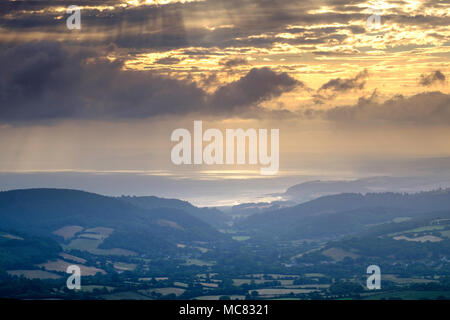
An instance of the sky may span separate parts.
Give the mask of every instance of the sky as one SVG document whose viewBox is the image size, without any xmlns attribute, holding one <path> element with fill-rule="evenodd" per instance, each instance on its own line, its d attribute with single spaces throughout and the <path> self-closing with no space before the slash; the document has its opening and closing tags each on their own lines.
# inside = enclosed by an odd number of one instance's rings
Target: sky
<svg viewBox="0 0 450 320">
<path fill-rule="evenodd" d="M 0 5 L 0 189 L 35 187 L 70 187 L 107 194 L 152 194 L 184 198 L 199 204 L 217 201 L 236 203 L 283 190 L 293 184 L 312 179 L 351 179 L 376 175 L 441 177 L 450 175 L 450 92 L 448 81 L 450 74 L 450 0 L 371 1 L 229 0 L 144 1 L 106 0 L 4 0 Z M 256 165 L 175 166 L 171 161 L 171 133 L 178 128 L 193 130 L 193 120 L 201 120 L 205 129 L 280 129 L 280 167 L 277 176 L 262 177 Z M 71 14 L 66 11 L 71 4 L 80 7 L 81 29 L 68 30 L 65 22 Z"/>
</svg>

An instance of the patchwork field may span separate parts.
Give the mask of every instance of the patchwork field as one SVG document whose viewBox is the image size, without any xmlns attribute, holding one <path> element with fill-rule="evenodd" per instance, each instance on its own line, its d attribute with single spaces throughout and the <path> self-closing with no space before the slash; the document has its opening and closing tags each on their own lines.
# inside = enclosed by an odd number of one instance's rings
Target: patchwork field
<svg viewBox="0 0 450 320">
<path fill-rule="evenodd" d="M 187 259 L 185 263 L 185 265 L 189 265 L 204 266 L 212 266 L 216 263 L 215 262 L 207 261 L 196 259 Z"/>
<path fill-rule="evenodd" d="M 84 233 L 77 236 L 76 238 L 72 239 L 68 245 L 62 245 L 67 250 L 75 250 L 86 251 L 93 254 L 98 255 L 106 255 L 129 256 L 133 256 L 137 254 L 129 250 L 119 248 L 107 249 L 99 249 L 98 247 L 114 230 L 110 228 L 100 227 L 96 227 L 98 228 L 87 229 Z"/>
<path fill-rule="evenodd" d="M 185 292 L 185 289 L 173 287 L 167 287 L 165 288 L 150 289 L 144 290 L 139 290 L 139 293 L 141 293 L 147 296 L 152 296 L 152 292 L 154 295 L 155 293 L 158 294 L 165 295 L 174 294 L 177 296 L 179 296 Z"/>
<path fill-rule="evenodd" d="M 108 294 L 100 296 L 102 298 L 106 300 L 152 300 L 149 297 L 135 292 L 129 291 L 125 292 L 123 292 Z"/>
<path fill-rule="evenodd" d="M 347 257 L 354 259 L 358 257 L 358 255 L 348 251 L 344 250 L 340 248 L 330 248 L 328 249 L 323 251 L 322 254 L 331 258 L 336 261 L 341 261 L 345 259 Z"/>
<path fill-rule="evenodd" d="M 82 258 L 77 257 L 66 253 L 61 253 L 60 256 L 64 259 L 72 261 L 83 264 L 86 263 L 86 260 Z"/>
<path fill-rule="evenodd" d="M 60 259 L 53 261 L 49 261 L 43 264 L 37 266 L 42 267 L 46 270 L 51 271 L 62 272 L 66 272 L 68 266 L 72 265 L 74 263 L 70 263 L 66 261 Z M 93 267 L 83 266 L 85 265 L 77 264 L 80 268 L 82 277 L 83 276 L 92 276 L 98 273 L 105 274 L 107 273 L 104 270 Z"/>
<path fill-rule="evenodd" d="M 233 285 L 238 286 L 239 286 L 243 284 L 249 284 L 249 286 L 252 282 L 256 284 L 260 284 L 275 281 L 273 280 L 254 279 L 233 279 Z M 281 285 L 284 286 L 289 286 L 293 285 L 293 281 L 295 280 L 278 280 L 276 281 L 280 281 Z"/>
<path fill-rule="evenodd" d="M 201 296 L 193 298 L 196 300 L 219 300 L 220 296 L 221 297 L 223 296 L 215 295 L 207 295 L 205 296 Z M 232 296 L 227 296 L 232 300 L 244 300 L 245 298 L 245 296 L 241 295 L 230 295 Z"/>
<path fill-rule="evenodd" d="M 53 232 L 53 234 L 60 236 L 64 238 L 64 240 L 68 240 L 72 238 L 78 233 L 82 231 L 83 231 L 84 228 L 80 226 L 65 226 Z"/>
<path fill-rule="evenodd" d="M 445 291 L 404 291 L 400 292 L 388 292 L 376 294 L 372 294 L 362 295 L 364 300 L 371 300 L 392 299 L 414 300 L 433 299 L 440 299 L 444 298 L 449 299 L 450 297 L 450 293 Z"/>
<path fill-rule="evenodd" d="M 438 242 L 443 241 L 443 239 L 432 235 L 425 235 L 427 236 L 415 237 L 417 238 L 412 238 L 405 236 L 397 236 L 393 238 L 396 240 L 403 240 L 415 242 L 428 242 L 426 241 L 433 242 Z"/>
<path fill-rule="evenodd" d="M 265 297 L 273 297 L 281 295 L 287 295 L 291 293 L 296 294 L 310 293 L 318 290 L 308 289 L 298 289 L 278 288 L 266 288 L 268 289 L 264 289 L 250 290 L 253 291 L 257 291 L 260 296 Z"/>
<path fill-rule="evenodd" d="M 436 280 L 419 278 L 414 278 L 410 277 L 406 278 L 402 278 L 392 274 L 385 274 L 382 276 L 382 280 L 386 280 L 401 284 L 421 283 L 428 283 L 439 282 Z"/>
<path fill-rule="evenodd" d="M 233 236 L 232 239 L 238 241 L 245 241 L 250 239 L 250 237 L 248 236 Z"/>
<path fill-rule="evenodd" d="M 82 285 L 81 290 L 85 292 L 92 292 L 97 289 L 98 290 L 105 290 L 112 291 L 116 288 L 108 286 L 92 285 Z"/>
<path fill-rule="evenodd" d="M 117 263 L 114 263 L 114 267 L 116 270 L 123 271 L 131 271 L 135 270 L 135 269 L 137 265 L 135 264 L 119 262 L 115 262 Z"/>
</svg>

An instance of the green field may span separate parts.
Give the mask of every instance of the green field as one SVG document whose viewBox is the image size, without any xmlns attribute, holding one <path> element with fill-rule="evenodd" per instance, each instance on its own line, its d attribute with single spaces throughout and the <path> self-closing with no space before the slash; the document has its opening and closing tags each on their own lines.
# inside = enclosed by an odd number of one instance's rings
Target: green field
<svg viewBox="0 0 450 320">
<path fill-rule="evenodd" d="M 435 299 L 443 297 L 450 299 L 450 292 L 442 291 L 401 291 L 399 292 L 387 292 L 376 294 L 367 295 L 362 299 L 369 300 L 394 299 L 412 300 Z"/>
<path fill-rule="evenodd" d="M 245 241 L 250 239 L 250 237 L 248 236 L 233 236 L 232 239 L 238 241 Z"/>
</svg>

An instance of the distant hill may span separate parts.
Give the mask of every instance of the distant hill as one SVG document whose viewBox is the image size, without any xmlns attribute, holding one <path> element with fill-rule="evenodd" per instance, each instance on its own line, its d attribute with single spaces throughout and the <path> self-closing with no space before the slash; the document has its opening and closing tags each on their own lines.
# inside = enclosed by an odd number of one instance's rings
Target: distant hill
<svg viewBox="0 0 450 320">
<path fill-rule="evenodd" d="M 146 209 L 169 208 L 182 210 L 203 221 L 217 228 L 221 228 L 226 226 L 227 217 L 220 211 L 214 208 L 199 208 L 186 201 L 181 200 L 177 199 L 171 199 L 161 198 L 153 196 L 123 196 L 118 198 L 123 201 L 127 202 L 139 207 Z"/>
<path fill-rule="evenodd" d="M 112 234 L 101 244 L 101 248 L 118 248 L 127 249 L 138 252 L 167 253 L 176 248 L 176 244 L 195 241 L 214 242 L 224 239 L 224 235 L 217 231 L 208 224 L 180 209 L 164 208 L 146 209 L 118 199 L 81 191 L 62 189 L 29 189 L 0 192 L 0 224 L 3 229 L 16 230 L 36 235 L 57 237 L 52 233 L 61 228 L 71 226 L 78 226 L 82 229 L 103 227 L 113 229 Z"/>
<path fill-rule="evenodd" d="M 418 266 L 422 263 L 429 265 L 441 265 L 450 262 L 450 211 L 435 213 L 429 213 L 421 217 L 405 220 L 399 219 L 395 221 L 381 224 L 371 227 L 360 233 L 334 241 L 330 241 L 320 249 L 294 257 L 298 263 L 322 263 L 326 261 L 336 262 L 346 259 L 357 260 L 360 265 L 376 264 L 382 266 L 403 263 L 407 265 Z"/>
<path fill-rule="evenodd" d="M 411 194 L 389 193 L 372 193 L 364 195 L 352 193 L 326 196 L 295 206 L 251 216 L 241 222 L 239 226 L 242 230 L 246 230 L 262 237 L 275 237 L 286 239 L 330 238 L 360 231 L 371 225 L 385 222 L 400 217 L 415 217 L 429 212 L 450 211 L 450 189 Z"/>
<path fill-rule="evenodd" d="M 295 185 L 287 189 L 282 196 L 286 199 L 299 203 L 304 202 L 318 198 L 322 196 L 346 193 L 356 193 L 391 192 L 409 192 L 428 191 L 437 189 L 441 187 L 450 187 L 450 182 L 447 178 L 442 180 L 435 178 L 395 177 L 384 177 L 373 177 L 354 180 L 319 181 L 310 181 Z"/>
<path fill-rule="evenodd" d="M 244 217 L 249 216 L 254 214 L 258 214 L 283 208 L 296 205 L 296 203 L 292 201 L 271 201 L 273 202 L 244 203 L 237 205 L 232 206 L 227 212 L 227 214 L 236 217 Z"/>
</svg>

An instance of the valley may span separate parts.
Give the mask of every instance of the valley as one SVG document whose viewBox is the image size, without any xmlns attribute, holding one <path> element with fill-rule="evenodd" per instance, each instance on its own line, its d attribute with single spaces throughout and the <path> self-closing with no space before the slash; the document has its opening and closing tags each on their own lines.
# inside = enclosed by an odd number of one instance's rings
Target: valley
<svg viewBox="0 0 450 320">
<path fill-rule="evenodd" d="M 242 206 L 244 211 L 240 216 L 236 207 L 232 212 L 209 208 L 198 208 L 181 200 L 152 197 L 109 197 L 73 190 L 51 189 L 31 189 L 0 192 L 0 294 L 1 298 L 66 299 L 198 299 L 202 300 L 233 299 L 433 299 L 450 298 L 450 189 L 407 194 L 393 193 L 341 194 L 325 196 L 307 202 L 285 206 L 272 205 L 268 211 L 248 212 L 249 206 Z M 366 285 L 366 267 L 374 264 L 380 266 L 382 274 L 382 290 L 367 290 Z M 80 267 L 82 276 L 82 290 L 67 290 L 65 282 L 68 276 L 66 267 L 74 264 Z"/>
</svg>

